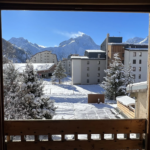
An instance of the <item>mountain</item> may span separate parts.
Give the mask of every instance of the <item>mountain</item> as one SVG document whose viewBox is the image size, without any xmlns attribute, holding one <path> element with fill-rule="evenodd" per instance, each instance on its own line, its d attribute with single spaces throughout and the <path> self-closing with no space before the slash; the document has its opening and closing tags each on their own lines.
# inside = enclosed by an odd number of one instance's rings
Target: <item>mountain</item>
<svg viewBox="0 0 150 150">
<path fill-rule="evenodd" d="M 58 47 L 43 47 L 39 45 L 34 43 L 34 44 L 25 39 L 21 37 L 22 38 L 14 38 L 14 37 L 9 40 L 9 42 L 23 49 L 28 53 L 31 55 L 33 55 L 37 53 L 42 51 L 49 50 L 53 53 L 57 55 L 58 59 L 60 59 L 68 57 L 69 54 L 73 54 L 76 53 L 80 55 L 84 55 L 85 50 L 90 49 L 100 49 L 100 46 L 95 43 L 91 37 L 85 34 L 82 34 L 82 35 L 75 38 L 71 38 L 68 40 L 61 42 Z"/>
<path fill-rule="evenodd" d="M 136 37 L 128 39 L 125 43 L 130 43 L 143 44 L 148 44 L 148 36 L 145 38 Z"/>
<path fill-rule="evenodd" d="M 8 41 L 11 43 L 17 46 L 18 47 L 19 47 L 25 50 L 29 55 L 33 55 L 41 51 L 41 47 L 36 44 L 34 44 L 30 42 L 26 39 L 22 38 L 24 37 L 17 38 L 13 37 Z"/>
<path fill-rule="evenodd" d="M 143 44 L 148 44 L 149 37 L 147 36 L 145 39 L 138 43 Z"/>
<path fill-rule="evenodd" d="M 21 63 L 22 61 L 22 63 L 26 62 L 26 61 L 28 58 L 28 54 L 23 49 L 19 48 L 16 46 L 12 44 L 4 39 L 2 39 L 2 46 L 4 59 L 9 59 L 14 61 L 15 62 Z"/>
<path fill-rule="evenodd" d="M 125 43 L 139 43 L 144 40 L 144 38 L 136 37 L 128 39 Z"/>
</svg>

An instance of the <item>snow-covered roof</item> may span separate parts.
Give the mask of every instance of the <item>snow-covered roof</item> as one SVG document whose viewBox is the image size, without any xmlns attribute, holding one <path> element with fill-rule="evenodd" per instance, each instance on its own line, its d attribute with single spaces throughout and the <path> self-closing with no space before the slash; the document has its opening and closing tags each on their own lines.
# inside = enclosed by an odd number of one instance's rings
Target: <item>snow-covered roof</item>
<svg viewBox="0 0 150 150">
<path fill-rule="evenodd" d="M 126 106 L 135 105 L 135 99 L 131 98 L 128 96 L 119 96 L 115 98 L 117 99 L 116 100 L 120 102 L 121 103 Z"/>
<path fill-rule="evenodd" d="M 95 52 L 106 53 L 106 51 L 100 50 L 85 50 L 89 53 Z"/>
<path fill-rule="evenodd" d="M 147 45 L 149 44 L 143 43 L 108 43 L 108 45 Z"/>
<path fill-rule="evenodd" d="M 54 64 L 55 63 L 32 63 L 33 66 L 36 71 L 42 71 L 50 69 Z M 16 67 L 14 68 L 18 70 L 18 72 L 23 73 L 24 69 L 25 71 L 26 63 L 14 63 L 13 65 Z M 7 65 L 6 63 L 4 66 L 4 68 L 6 64 Z"/>
<path fill-rule="evenodd" d="M 127 48 L 124 50 L 137 51 L 148 51 L 148 48 Z"/>
<path fill-rule="evenodd" d="M 147 85 L 147 81 L 143 82 L 140 82 L 132 84 L 129 84 L 126 89 L 127 92 L 134 92 L 143 91 L 147 90 L 148 86 Z"/>
<path fill-rule="evenodd" d="M 85 56 L 71 56 L 72 60 L 74 58 L 85 59 L 89 59 L 89 57 Z"/>
</svg>

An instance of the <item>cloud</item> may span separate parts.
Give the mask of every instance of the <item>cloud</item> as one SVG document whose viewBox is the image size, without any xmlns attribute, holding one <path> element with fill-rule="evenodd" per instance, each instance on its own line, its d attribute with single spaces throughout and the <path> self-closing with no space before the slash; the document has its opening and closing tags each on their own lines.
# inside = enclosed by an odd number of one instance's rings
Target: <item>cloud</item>
<svg viewBox="0 0 150 150">
<path fill-rule="evenodd" d="M 85 33 L 78 31 L 77 33 L 71 32 L 66 32 L 56 31 L 56 33 L 70 38 L 75 38 L 83 35 Z"/>
</svg>

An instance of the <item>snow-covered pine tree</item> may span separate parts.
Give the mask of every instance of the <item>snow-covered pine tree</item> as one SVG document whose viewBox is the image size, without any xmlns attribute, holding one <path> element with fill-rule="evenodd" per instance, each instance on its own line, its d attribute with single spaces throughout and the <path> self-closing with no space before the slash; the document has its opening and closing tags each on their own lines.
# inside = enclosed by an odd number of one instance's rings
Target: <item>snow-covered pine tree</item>
<svg viewBox="0 0 150 150">
<path fill-rule="evenodd" d="M 117 96 L 125 95 L 126 93 L 125 76 L 124 66 L 123 65 L 121 61 L 120 60 L 119 55 L 120 54 L 116 53 L 114 55 L 114 61 L 113 59 L 111 65 L 110 63 L 110 68 L 106 70 L 105 69 L 106 77 L 104 77 L 105 81 L 102 82 L 101 85 L 105 90 L 105 94 L 106 98 L 110 100 L 115 99 L 116 99 Z"/>
<path fill-rule="evenodd" d="M 53 78 L 54 79 L 58 79 L 59 81 L 59 85 L 61 83 L 61 79 L 65 78 L 66 76 L 67 78 L 66 72 L 65 74 L 66 71 L 63 67 L 61 63 L 62 62 L 59 62 L 54 71 L 52 79 Z"/>
<path fill-rule="evenodd" d="M 46 96 L 43 95 L 43 82 L 42 80 L 38 78 L 37 72 L 35 72 L 32 64 L 28 62 L 25 69 L 24 74 L 24 84 L 23 82 L 22 87 L 24 90 L 25 88 L 27 92 L 22 99 L 22 104 L 26 109 L 28 113 L 28 119 L 51 119 L 54 114 L 55 111 L 54 102 L 53 100 L 50 100 L 50 98 Z"/>
<path fill-rule="evenodd" d="M 133 84 L 134 82 L 133 71 L 131 70 L 133 70 L 130 62 L 129 61 L 128 68 L 126 70 L 126 86 L 129 84 Z"/>
<path fill-rule="evenodd" d="M 20 91 L 20 86 L 18 80 L 18 72 L 15 68 L 12 62 L 11 61 L 7 64 L 4 64 L 3 69 L 3 77 L 4 93 L 4 117 L 6 120 L 9 119 L 21 119 L 23 115 L 23 110 L 21 106 L 20 105 L 20 96 L 23 91 Z"/>
</svg>

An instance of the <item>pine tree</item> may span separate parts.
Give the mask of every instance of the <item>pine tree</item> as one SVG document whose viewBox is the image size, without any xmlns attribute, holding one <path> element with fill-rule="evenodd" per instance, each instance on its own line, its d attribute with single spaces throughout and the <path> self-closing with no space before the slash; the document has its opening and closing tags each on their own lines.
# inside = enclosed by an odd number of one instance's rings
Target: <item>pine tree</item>
<svg viewBox="0 0 150 150">
<path fill-rule="evenodd" d="M 12 62 L 11 61 L 7 64 L 4 64 L 3 69 L 3 76 L 4 92 L 4 116 L 6 120 L 9 119 L 23 119 L 23 114 L 24 112 L 21 106 L 20 107 L 20 102 L 21 96 L 24 92 L 25 91 L 20 91 L 20 85 L 18 79 L 18 72 L 15 68 Z"/>
<path fill-rule="evenodd" d="M 128 67 L 126 71 L 126 86 L 129 84 L 133 84 L 134 83 L 134 79 L 133 74 L 131 63 L 129 61 Z"/>
<path fill-rule="evenodd" d="M 34 70 L 33 65 L 31 63 L 27 63 L 24 74 L 24 84 L 21 86 L 26 89 L 27 93 L 26 94 L 22 99 L 22 103 L 24 106 L 28 111 L 28 118 L 39 119 L 51 119 L 54 114 L 55 111 L 54 102 L 53 100 L 50 100 L 50 98 L 43 95 L 43 82 L 40 78 L 39 80 L 37 73 Z"/>
<path fill-rule="evenodd" d="M 62 79 L 66 77 L 67 77 L 66 72 L 65 74 L 66 71 L 63 67 L 60 61 L 56 67 L 55 72 L 54 70 L 53 77 L 51 78 L 56 79 L 60 80 L 59 81 L 59 85 L 61 81 L 61 79 Z"/>
<path fill-rule="evenodd" d="M 23 75 L 23 79 L 24 83 L 18 82 L 20 77 L 19 76 L 18 72 L 15 68 L 12 62 L 8 63 L 10 64 L 5 64 L 3 73 L 4 79 L 4 111 L 5 119 L 51 119 L 55 112 L 54 101 L 47 97 L 43 94 L 43 87 L 42 83 L 43 83 L 38 77 L 36 73 L 33 68 L 32 64 L 27 63 L 25 71 Z"/>
<path fill-rule="evenodd" d="M 126 83 L 124 67 L 121 61 L 120 62 L 119 54 L 117 53 L 114 54 L 114 59 L 110 65 L 110 68 L 106 70 L 105 69 L 106 77 L 104 77 L 105 81 L 103 81 L 101 85 L 105 90 L 105 96 L 106 98 L 111 100 L 116 98 L 118 96 L 125 95 L 126 93 L 126 87 L 125 83 Z"/>
</svg>

